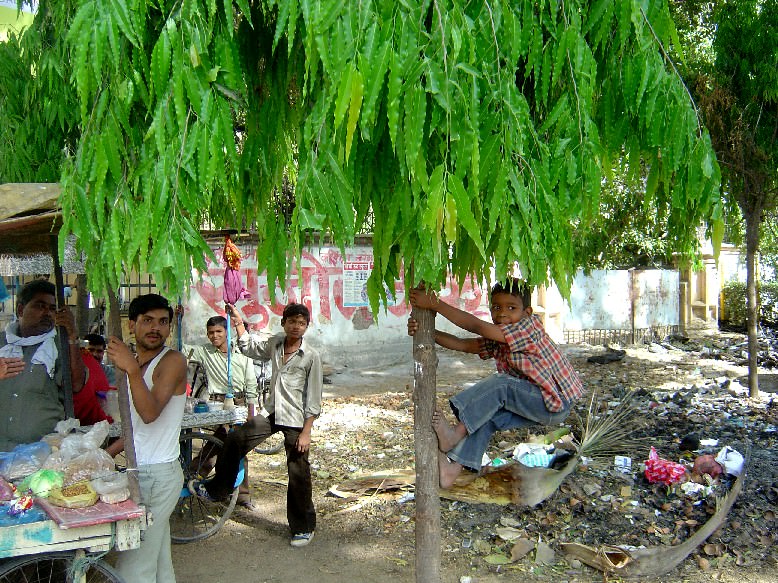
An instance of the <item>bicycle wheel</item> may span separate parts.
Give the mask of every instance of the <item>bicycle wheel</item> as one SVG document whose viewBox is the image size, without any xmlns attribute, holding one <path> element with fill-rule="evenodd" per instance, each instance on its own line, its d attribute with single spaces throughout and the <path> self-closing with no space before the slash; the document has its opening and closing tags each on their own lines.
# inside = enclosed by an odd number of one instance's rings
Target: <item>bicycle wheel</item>
<svg viewBox="0 0 778 583">
<path fill-rule="evenodd" d="M 284 447 L 284 436 L 283 432 L 277 432 L 270 436 L 252 451 L 256 453 L 267 455 L 271 455 L 281 451 Z"/>
<path fill-rule="evenodd" d="M 179 440 L 180 448 L 180 460 L 184 475 L 184 482 L 178 502 L 170 518 L 171 538 L 172 542 L 181 544 L 204 539 L 216 533 L 229 517 L 235 507 L 238 495 L 237 485 L 227 502 L 213 502 L 191 494 L 188 489 L 187 485 L 191 479 L 202 480 L 212 477 L 216 455 L 224 443 L 212 435 L 198 432 L 182 433 Z"/>
<path fill-rule="evenodd" d="M 81 583 L 126 583 L 107 563 L 100 560 L 91 562 L 87 556 L 86 562 L 77 561 L 74 553 L 68 552 L 26 556 L 14 559 L 0 565 L 0 583 Z"/>
</svg>

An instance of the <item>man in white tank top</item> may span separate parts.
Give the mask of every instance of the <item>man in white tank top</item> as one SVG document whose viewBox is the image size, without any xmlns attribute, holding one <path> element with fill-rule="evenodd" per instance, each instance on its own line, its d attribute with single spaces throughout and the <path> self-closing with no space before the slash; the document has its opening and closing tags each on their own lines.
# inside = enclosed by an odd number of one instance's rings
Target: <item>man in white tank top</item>
<svg viewBox="0 0 778 583">
<path fill-rule="evenodd" d="M 186 380 L 187 364 L 184 355 L 164 345 L 171 332 L 173 312 L 166 298 L 155 294 L 145 294 L 134 299 L 129 306 L 129 331 L 135 335 L 137 354 L 133 355 L 129 347 L 116 337 L 111 337 L 106 351 L 117 368 L 127 375 L 131 404 L 131 412 L 142 502 L 152 514 L 153 524 L 145 529 L 140 548 L 119 553 L 117 569 L 125 580 L 149 583 L 175 583 L 175 577 L 172 563 L 169 518 L 176 505 L 183 483 L 183 475 L 179 460 L 179 435 L 186 397 Z"/>
</svg>

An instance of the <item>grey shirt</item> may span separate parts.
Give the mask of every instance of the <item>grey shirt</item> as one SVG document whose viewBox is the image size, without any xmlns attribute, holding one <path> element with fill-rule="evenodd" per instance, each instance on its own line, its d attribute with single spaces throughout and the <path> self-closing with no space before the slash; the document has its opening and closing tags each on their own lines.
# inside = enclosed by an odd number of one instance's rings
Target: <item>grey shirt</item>
<svg viewBox="0 0 778 583">
<path fill-rule="evenodd" d="M 23 358 L 26 364 L 24 372 L 13 378 L 0 380 L 0 451 L 11 451 L 17 444 L 38 441 L 43 436 L 54 431 L 56 423 L 64 418 L 64 409 L 63 398 L 58 381 L 61 377 L 58 360 L 54 378 L 50 378 L 43 364 L 31 364 L 32 358 L 40 344 L 23 347 Z M 7 344 L 4 332 L 0 332 L 0 347 Z"/>
<path fill-rule="evenodd" d="M 303 427 L 306 418 L 319 416 L 321 409 L 323 378 L 320 356 L 316 350 L 306 344 L 304 338 L 299 349 L 284 363 L 284 347 L 285 333 L 278 334 L 265 341 L 254 335 L 246 333 L 238 339 L 238 345 L 242 353 L 251 358 L 270 360 L 272 372 L 270 394 L 261 413 L 266 416 L 275 414 L 274 422 L 278 425 L 299 428 Z"/>
</svg>

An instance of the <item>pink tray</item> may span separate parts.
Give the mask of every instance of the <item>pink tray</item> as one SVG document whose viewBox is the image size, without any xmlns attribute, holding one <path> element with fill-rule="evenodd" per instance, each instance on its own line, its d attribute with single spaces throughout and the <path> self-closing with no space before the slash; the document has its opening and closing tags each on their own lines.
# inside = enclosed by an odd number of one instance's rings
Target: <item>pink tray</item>
<svg viewBox="0 0 778 583">
<path fill-rule="evenodd" d="M 81 527 L 114 522 L 143 516 L 144 512 L 136 503 L 129 499 L 123 502 L 115 504 L 109 504 L 99 501 L 90 507 L 70 509 L 56 506 L 52 504 L 44 498 L 36 498 L 36 502 L 61 528 L 65 529 Z"/>
</svg>

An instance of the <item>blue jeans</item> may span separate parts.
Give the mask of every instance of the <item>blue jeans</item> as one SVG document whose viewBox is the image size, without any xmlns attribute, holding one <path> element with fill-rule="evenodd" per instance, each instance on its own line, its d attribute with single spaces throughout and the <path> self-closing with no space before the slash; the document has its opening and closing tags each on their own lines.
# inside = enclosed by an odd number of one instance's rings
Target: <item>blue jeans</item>
<svg viewBox="0 0 778 583">
<path fill-rule="evenodd" d="M 492 436 L 495 432 L 538 424 L 551 425 L 564 421 L 570 412 L 570 404 L 564 403 L 560 411 L 552 413 L 546 409 L 540 388 L 527 380 L 504 374 L 494 374 L 459 393 L 449 400 L 452 409 L 455 415 L 464 425 L 468 435 L 446 454 L 450 459 L 476 471 L 480 471 L 482 459 Z"/>
</svg>

